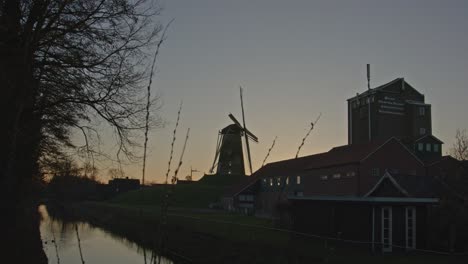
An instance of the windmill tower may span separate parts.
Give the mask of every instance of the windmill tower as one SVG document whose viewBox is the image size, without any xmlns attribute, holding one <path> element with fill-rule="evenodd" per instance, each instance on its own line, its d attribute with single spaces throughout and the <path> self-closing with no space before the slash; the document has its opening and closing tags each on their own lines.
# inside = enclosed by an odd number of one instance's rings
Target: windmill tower
<svg viewBox="0 0 468 264">
<path fill-rule="evenodd" d="M 231 174 L 236 175 L 245 175 L 245 166 L 242 142 L 242 136 L 245 140 L 246 150 L 250 172 L 252 173 L 251 155 L 250 154 L 249 139 L 257 143 L 259 139 L 245 127 L 245 118 L 243 105 L 242 88 L 241 89 L 241 104 L 243 120 L 243 125 L 231 114 L 227 115 L 235 123 L 225 127 L 219 132 L 214 162 L 210 170 L 212 174 L 216 166 L 216 174 L 221 175 L 227 175 Z"/>
</svg>

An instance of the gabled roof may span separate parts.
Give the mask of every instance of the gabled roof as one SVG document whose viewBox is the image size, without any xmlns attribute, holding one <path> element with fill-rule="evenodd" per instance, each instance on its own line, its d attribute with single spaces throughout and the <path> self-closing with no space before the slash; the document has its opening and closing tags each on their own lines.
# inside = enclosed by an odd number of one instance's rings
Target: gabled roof
<svg viewBox="0 0 468 264">
<path fill-rule="evenodd" d="M 430 176 L 411 175 L 403 174 L 391 173 L 387 171 L 385 173 L 379 180 L 364 196 L 365 197 L 371 196 L 379 187 L 383 185 L 386 181 L 391 183 L 400 193 L 407 197 L 422 198 L 430 198 L 436 196 L 436 183 L 434 178 Z"/>
</svg>

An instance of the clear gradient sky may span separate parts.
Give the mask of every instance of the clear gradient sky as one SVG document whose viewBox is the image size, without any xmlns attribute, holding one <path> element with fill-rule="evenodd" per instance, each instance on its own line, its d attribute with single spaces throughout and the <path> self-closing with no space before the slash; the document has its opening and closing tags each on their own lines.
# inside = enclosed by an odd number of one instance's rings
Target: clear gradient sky
<svg viewBox="0 0 468 264">
<path fill-rule="evenodd" d="M 269 158 L 270 162 L 293 157 L 312 120 L 322 111 L 322 117 L 301 152 L 301 156 L 326 151 L 334 146 L 347 144 L 347 118 L 346 99 L 366 89 L 366 64 L 371 63 L 371 87 L 402 77 L 426 96 L 426 102 L 432 104 L 433 133 L 445 142 L 444 153 L 450 148 L 457 128 L 468 128 L 468 0 L 395 0 L 391 1 L 363 0 L 235 0 L 166 0 L 161 2 L 164 8 L 162 16 L 163 21 L 175 20 L 171 26 L 159 58 L 157 77 L 152 88 L 162 94 L 163 107 L 160 113 L 169 123 L 165 127 L 151 132 L 147 172 L 147 180 L 162 182 L 166 171 L 172 132 L 179 102 L 184 100 L 176 151 L 177 160 L 186 129 L 192 128 L 180 177 L 189 175 L 190 166 L 201 171 L 193 174 L 195 179 L 200 178 L 213 162 L 218 130 L 231 123 L 227 116 L 231 112 L 240 120 L 239 85 L 243 85 L 247 127 L 259 137 L 259 144 L 251 144 L 254 171 L 259 168 L 274 137 L 278 136 L 277 143 Z M 126 167 L 126 172 L 132 177 L 141 177 L 141 167 Z"/>
</svg>

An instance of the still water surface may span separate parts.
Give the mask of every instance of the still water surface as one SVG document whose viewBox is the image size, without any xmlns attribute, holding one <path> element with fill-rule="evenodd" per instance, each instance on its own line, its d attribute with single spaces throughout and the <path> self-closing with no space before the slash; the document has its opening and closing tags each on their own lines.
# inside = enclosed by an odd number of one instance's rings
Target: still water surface
<svg viewBox="0 0 468 264">
<path fill-rule="evenodd" d="M 150 250 L 145 249 L 126 239 L 112 234 L 98 227 L 96 227 L 84 222 L 66 222 L 59 219 L 54 219 L 49 216 L 46 206 L 41 205 L 38 210 L 42 216 L 40 228 L 43 245 L 44 250 L 48 258 L 48 263 L 67 264 L 77 263 L 78 264 L 87 263 L 85 264 L 98 263 L 126 264 L 135 263 L 152 263 L 151 259 L 152 255 Z M 167 264 L 174 264 L 168 258 L 163 258 L 160 263 Z"/>
</svg>

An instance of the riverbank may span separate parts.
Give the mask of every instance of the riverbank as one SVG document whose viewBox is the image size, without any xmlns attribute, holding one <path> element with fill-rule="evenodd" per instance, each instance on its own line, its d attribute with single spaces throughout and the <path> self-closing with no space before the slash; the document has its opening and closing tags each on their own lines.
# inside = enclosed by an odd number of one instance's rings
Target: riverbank
<svg viewBox="0 0 468 264">
<path fill-rule="evenodd" d="M 168 250 L 164 253 L 172 258 L 178 259 L 177 263 L 315 263 L 347 263 L 351 262 L 372 263 L 466 263 L 467 258 L 433 255 L 393 255 L 389 256 L 371 255 L 366 247 L 359 246 L 339 245 L 331 241 L 308 237 L 303 237 L 275 230 L 269 220 L 210 210 L 198 210 L 178 208 L 170 211 L 168 218 L 168 224 L 165 231 L 168 236 L 167 245 Z M 86 202 L 67 205 L 65 210 L 67 215 L 78 220 L 86 221 L 143 246 L 149 248 L 157 248 L 160 210 L 158 207 L 113 204 L 109 203 Z"/>
</svg>

